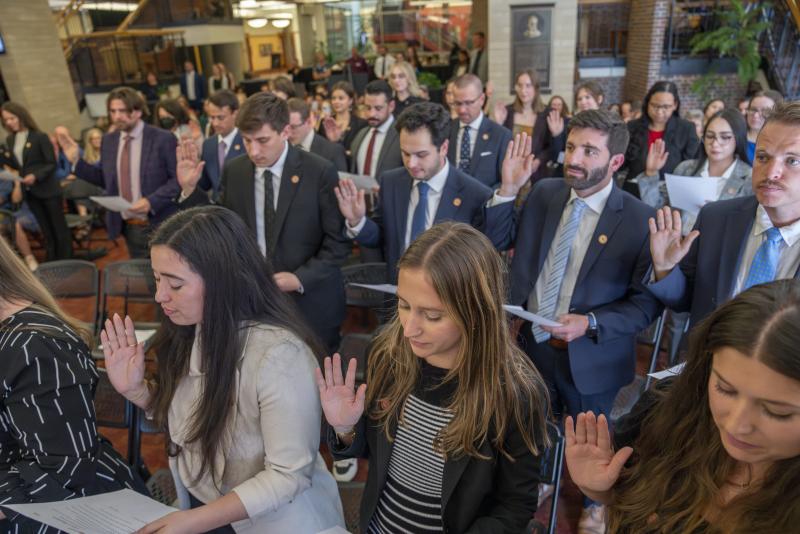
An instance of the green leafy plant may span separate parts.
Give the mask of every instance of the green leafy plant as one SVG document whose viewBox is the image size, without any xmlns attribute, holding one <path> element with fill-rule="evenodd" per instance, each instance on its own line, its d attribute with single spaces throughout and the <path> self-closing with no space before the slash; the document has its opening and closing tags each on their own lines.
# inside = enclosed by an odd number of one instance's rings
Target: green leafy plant
<svg viewBox="0 0 800 534">
<path fill-rule="evenodd" d="M 442 88 L 442 82 L 434 73 L 430 72 L 422 72 L 417 76 L 419 84 L 426 86 L 430 90 L 434 90 Z"/>
<path fill-rule="evenodd" d="M 759 36 L 769 25 L 762 17 L 763 11 L 769 0 L 760 2 L 754 7 L 748 5 L 753 3 L 747 0 L 731 0 L 725 6 L 717 9 L 715 15 L 721 24 L 715 29 L 700 33 L 693 37 L 690 43 L 692 47 L 691 55 L 699 55 L 705 53 L 712 53 L 719 57 L 731 57 L 738 61 L 737 73 L 742 83 L 747 83 L 756 77 L 761 60 L 759 49 Z M 713 68 L 710 72 L 699 78 L 692 86 L 692 90 L 704 98 L 708 97 L 716 86 L 722 82 L 722 77 L 714 72 Z"/>
</svg>

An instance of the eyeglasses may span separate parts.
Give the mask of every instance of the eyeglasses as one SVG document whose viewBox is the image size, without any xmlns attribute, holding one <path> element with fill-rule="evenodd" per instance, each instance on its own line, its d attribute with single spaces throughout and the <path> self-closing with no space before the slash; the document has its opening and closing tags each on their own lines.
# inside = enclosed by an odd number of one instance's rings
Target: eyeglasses
<svg viewBox="0 0 800 534">
<path fill-rule="evenodd" d="M 655 111 L 669 111 L 674 108 L 674 104 L 661 104 L 649 103 L 649 107 Z"/>
<path fill-rule="evenodd" d="M 706 141 L 710 144 L 714 142 L 714 141 L 718 141 L 720 145 L 725 145 L 729 143 L 733 140 L 733 135 L 722 135 L 718 136 L 712 133 L 706 133 L 704 136 L 705 141 Z"/>
<path fill-rule="evenodd" d="M 480 97 L 477 98 L 472 100 L 460 101 L 457 100 L 452 103 L 456 107 L 460 107 L 464 106 L 466 107 L 470 107 L 477 103 L 480 99 Z"/>
<path fill-rule="evenodd" d="M 771 112 L 773 108 L 748 108 L 746 112 L 750 115 L 754 115 L 759 114 L 763 117 L 764 117 L 768 116 Z"/>
</svg>

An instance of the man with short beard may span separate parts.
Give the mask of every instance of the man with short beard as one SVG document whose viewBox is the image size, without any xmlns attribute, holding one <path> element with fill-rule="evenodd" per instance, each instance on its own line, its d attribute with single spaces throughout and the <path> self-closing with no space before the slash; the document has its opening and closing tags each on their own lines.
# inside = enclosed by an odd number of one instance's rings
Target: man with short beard
<svg viewBox="0 0 800 534">
<path fill-rule="evenodd" d="M 520 329 L 521 343 L 549 385 L 554 414 L 575 416 L 588 410 L 609 416 L 618 390 L 634 379 L 636 334 L 657 318 L 663 307 L 640 283 L 650 265 L 647 230 L 641 227 L 654 213 L 653 209 L 615 185 L 612 174 L 623 164 L 629 137 L 626 125 L 618 115 L 602 110 L 587 110 L 578 114 L 570 121 L 565 151 L 564 178 L 545 179 L 535 183 L 517 221 L 513 215 L 513 200 L 529 175 L 534 157 L 520 145 L 522 140 L 519 136 L 509 147 L 503 166 L 501 186 L 489 204 L 503 203 L 505 210 L 487 210 L 486 233 L 499 249 L 515 248 L 510 274 L 510 305 L 521 305 L 530 311 L 557 321 L 561 326 L 545 327 L 525 322 Z M 604 510 L 586 497 L 578 532 L 604 532 Z"/>
</svg>

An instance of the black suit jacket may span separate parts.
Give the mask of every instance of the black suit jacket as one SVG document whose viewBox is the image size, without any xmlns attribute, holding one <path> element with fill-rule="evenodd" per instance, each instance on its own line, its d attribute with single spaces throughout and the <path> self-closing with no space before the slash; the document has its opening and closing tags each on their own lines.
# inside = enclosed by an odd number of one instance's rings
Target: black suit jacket
<svg viewBox="0 0 800 534">
<path fill-rule="evenodd" d="M 334 164 L 337 170 L 343 172 L 347 172 L 348 168 L 346 158 L 344 146 L 340 144 L 331 142 L 325 138 L 315 133 L 314 137 L 311 144 L 310 151 L 311 152 Z"/>
<path fill-rule="evenodd" d="M 36 177 L 35 183 L 30 186 L 23 185 L 23 189 L 33 197 L 43 199 L 58 197 L 62 194 L 60 184 L 55 177 L 56 163 L 55 150 L 46 133 L 29 130 L 27 139 L 23 151 L 23 162 L 17 162 L 13 152 L 16 134 L 8 135 L 7 142 L 9 155 L 15 163 L 21 177 L 32 174 Z"/>
<path fill-rule="evenodd" d="M 381 176 L 384 172 L 403 166 L 402 156 L 400 151 L 399 134 L 393 124 L 388 130 L 379 154 L 375 174 L 376 179 Z M 351 155 L 351 161 L 350 168 L 352 173 L 358 173 L 358 153 L 361 146 L 362 142 L 366 142 L 367 137 L 372 127 L 367 126 L 361 129 L 355 137 L 350 149 Z"/>
<path fill-rule="evenodd" d="M 345 316 L 345 297 L 341 266 L 350 251 L 350 242 L 344 235 L 344 220 L 339 210 L 333 189 L 338 183 L 338 173 L 331 163 L 315 155 L 289 146 L 282 174 L 277 204 L 274 255 L 270 258 L 274 272 L 293 272 L 299 279 L 305 291 L 301 294 L 295 291 L 292 296 L 313 330 L 319 331 L 340 325 Z M 265 201 L 254 198 L 255 182 L 255 166 L 246 154 L 228 161 L 223 170 L 220 204 L 238 214 L 256 236 L 255 202 Z M 190 197 L 180 204 L 181 209 L 209 203 L 207 195 L 198 188 Z"/>
</svg>

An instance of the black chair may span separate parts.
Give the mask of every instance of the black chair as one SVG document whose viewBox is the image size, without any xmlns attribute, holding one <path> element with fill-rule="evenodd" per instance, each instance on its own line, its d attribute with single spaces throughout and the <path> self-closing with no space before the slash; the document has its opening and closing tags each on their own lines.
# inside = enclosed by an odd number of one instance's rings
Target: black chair
<svg viewBox="0 0 800 534">
<path fill-rule="evenodd" d="M 133 431 L 135 420 L 135 406 L 115 390 L 108 377 L 106 369 L 98 367 L 99 380 L 94 397 L 94 403 L 98 426 L 117 428 L 123 428 L 128 430 L 127 445 L 127 460 L 130 465 L 137 465 L 133 461 L 137 456 L 138 451 L 133 440 Z"/>
<path fill-rule="evenodd" d="M 365 309 L 374 313 L 379 324 L 385 323 L 389 316 L 387 305 L 390 301 L 387 294 L 382 292 L 352 285 L 356 283 L 367 284 L 381 284 L 386 283 L 386 264 L 382 262 L 373 262 L 347 265 L 341 268 L 345 285 L 346 305 Z"/>
<path fill-rule="evenodd" d="M 84 327 L 91 332 L 94 337 L 97 333 L 96 328 L 98 318 L 99 296 L 99 275 L 97 267 L 94 263 L 81 260 L 59 260 L 40 264 L 35 274 L 55 298 L 60 300 L 69 299 L 90 299 L 89 313 L 80 320 Z"/>
<path fill-rule="evenodd" d="M 150 475 L 142 459 L 141 452 L 142 433 L 154 434 L 164 432 L 160 427 L 156 426 L 155 422 L 147 418 L 144 411 L 136 407 L 133 414 L 133 418 L 131 422 L 130 441 L 131 445 L 129 449 L 131 456 L 130 461 L 132 465 L 137 466 L 143 479 L 149 480 Z"/>
<path fill-rule="evenodd" d="M 342 337 L 338 351 L 342 358 L 344 365 L 353 357 L 357 359 L 357 364 L 356 379 L 357 383 L 363 383 L 366 378 L 366 370 L 367 358 L 374 336 L 371 334 L 347 333 Z"/>
<path fill-rule="evenodd" d="M 15 221 L 13 212 L 4 209 L 0 209 L 0 236 L 4 237 L 11 242 L 13 242 L 14 235 Z"/>
<path fill-rule="evenodd" d="M 119 297 L 124 299 L 123 317 L 129 314 L 129 306 L 132 303 L 146 304 L 154 306 L 156 317 L 160 312 L 154 298 L 156 286 L 151 264 L 149 259 L 135 259 L 111 263 L 104 268 L 103 273 L 102 296 L 101 321 L 105 320 L 109 314 L 108 297 Z M 160 323 L 156 321 L 135 321 L 137 329 L 157 329 Z"/>
<path fill-rule="evenodd" d="M 565 440 L 564 436 L 560 429 L 555 423 L 548 421 L 547 426 L 548 435 L 551 441 L 551 446 L 545 450 L 541 458 L 539 483 L 553 485 L 552 503 L 547 526 L 535 519 L 530 522 L 526 531 L 531 534 L 552 534 L 556 533 L 557 517 L 557 508 L 564 462 Z"/>
</svg>

